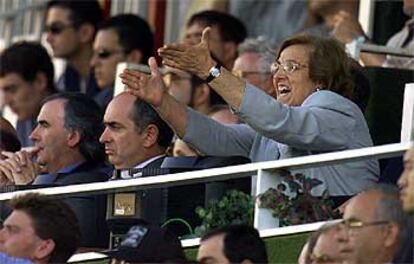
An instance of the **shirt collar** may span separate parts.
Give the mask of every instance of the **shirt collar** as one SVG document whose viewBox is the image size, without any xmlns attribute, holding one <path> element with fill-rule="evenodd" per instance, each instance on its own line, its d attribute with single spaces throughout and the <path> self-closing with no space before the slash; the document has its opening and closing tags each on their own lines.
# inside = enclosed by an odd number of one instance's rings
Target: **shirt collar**
<svg viewBox="0 0 414 264">
<path fill-rule="evenodd" d="M 166 156 L 163 154 L 161 155 L 155 156 L 140 163 L 133 168 L 139 169 L 142 169 L 152 162 L 160 158 Z M 122 170 L 120 176 L 123 179 L 127 179 L 131 178 L 131 174 L 130 176 L 129 170 L 125 169 L 127 170 Z M 134 174 L 132 176 L 134 178 L 140 177 L 142 174 L 142 172 L 139 172 Z"/>
</svg>

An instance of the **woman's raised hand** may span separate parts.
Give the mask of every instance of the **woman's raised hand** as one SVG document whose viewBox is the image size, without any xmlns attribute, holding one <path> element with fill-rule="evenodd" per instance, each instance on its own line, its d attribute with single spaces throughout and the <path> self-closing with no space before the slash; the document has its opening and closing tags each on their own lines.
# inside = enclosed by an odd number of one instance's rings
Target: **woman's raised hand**
<svg viewBox="0 0 414 264">
<path fill-rule="evenodd" d="M 120 75 L 123 84 L 127 85 L 127 91 L 144 101 L 151 104 L 156 107 L 161 105 L 166 89 L 159 71 L 157 63 L 154 57 L 151 57 L 148 61 L 149 66 L 151 71 L 151 74 L 142 73 L 135 70 L 125 69 Z"/>
<path fill-rule="evenodd" d="M 182 70 L 196 75 L 202 79 L 206 79 L 209 74 L 209 69 L 215 65 L 215 63 L 210 55 L 209 45 L 209 41 L 211 28 L 209 26 L 203 30 L 201 41 L 198 45 L 191 45 L 182 43 L 170 44 L 165 45 L 161 48 L 158 49 L 158 53 L 163 59 L 163 64 L 170 67 L 177 68 Z"/>
</svg>

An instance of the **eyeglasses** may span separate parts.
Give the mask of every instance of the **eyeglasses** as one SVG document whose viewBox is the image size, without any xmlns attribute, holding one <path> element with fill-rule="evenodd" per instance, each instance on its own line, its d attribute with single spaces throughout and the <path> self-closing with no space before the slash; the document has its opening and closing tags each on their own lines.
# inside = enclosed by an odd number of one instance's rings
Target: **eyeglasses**
<svg viewBox="0 0 414 264">
<path fill-rule="evenodd" d="M 380 221 L 364 222 L 359 220 L 353 219 L 346 219 L 348 220 L 343 220 L 340 224 L 346 228 L 348 230 L 359 228 L 362 228 L 367 226 L 384 225 L 389 223 L 391 221 Z"/>
<path fill-rule="evenodd" d="M 45 31 L 54 35 L 60 34 L 64 30 L 66 29 L 75 26 L 72 24 L 67 24 L 67 25 L 60 23 L 53 23 L 50 25 L 45 25 Z"/>
<path fill-rule="evenodd" d="M 297 70 L 308 67 L 307 65 L 303 65 L 299 63 L 292 61 L 287 61 L 283 62 L 275 61 L 275 62 L 271 64 L 271 71 L 272 75 L 276 74 L 279 70 L 280 68 L 284 70 L 287 73 L 292 73 L 296 71 Z"/>
<path fill-rule="evenodd" d="M 113 55 L 114 54 L 118 53 L 122 53 L 122 51 L 120 50 L 116 50 L 110 51 L 105 49 L 101 49 L 103 50 L 100 50 L 96 52 L 94 52 L 94 55 L 101 59 L 106 59 Z"/>
<path fill-rule="evenodd" d="M 233 75 L 234 75 L 241 78 L 247 78 L 247 76 L 257 74 L 266 75 L 272 73 L 270 72 L 251 71 L 246 71 L 238 70 L 234 70 L 232 71 Z"/>
</svg>

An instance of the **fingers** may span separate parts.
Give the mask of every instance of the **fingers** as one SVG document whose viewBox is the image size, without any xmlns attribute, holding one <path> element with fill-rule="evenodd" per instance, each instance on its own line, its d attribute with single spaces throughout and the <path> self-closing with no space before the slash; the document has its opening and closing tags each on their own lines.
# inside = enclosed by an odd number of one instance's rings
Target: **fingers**
<svg viewBox="0 0 414 264">
<path fill-rule="evenodd" d="M 160 78 L 161 75 L 160 74 L 158 66 L 156 61 L 154 57 L 150 57 L 148 61 L 148 65 L 149 65 L 151 71 L 151 75 L 157 78 Z"/>
<path fill-rule="evenodd" d="M 7 180 L 12 183 L 14 183 L 14 180 L 12 172 L 9 167 L 5 164 L 5 161 L 0 161 L 0 170 L 3 175 L 6 176 Z"/>
<path fill-rule="evenodd" d="M 180 65 L 181 64 L 179 64 L 173 60 L 168 58 L 164 58 L 162 62 L 163 64 L 163 65 L 172 67 L 177 69 L 184 70 Z"/>
<path fill-rule="evenodd" d="M 5 161 L 4 159 L 4 164 L 8 169 L 17 173 L 21 173 L 21 168 L 22 166 L 18 155 L 15 153 L 3 151 L 2 154 L 8 158 Z"/>
</svg>

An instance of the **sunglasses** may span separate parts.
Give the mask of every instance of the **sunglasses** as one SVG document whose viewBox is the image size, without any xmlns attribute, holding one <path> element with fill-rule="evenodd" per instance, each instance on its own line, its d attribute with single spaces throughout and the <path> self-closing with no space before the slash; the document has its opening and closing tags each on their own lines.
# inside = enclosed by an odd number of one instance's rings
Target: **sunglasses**
<svg viewBox="0 0 414 264">
<path fill-rule="evenodd" d="M 62 33 L 65 29 L 75 26 L 72 24 L 67 24 L 67 25 L 60 23 L 53 23 L 50 25 L 45 25 L 45 31 L 52 34 L 56 35 Z"/>
<path fill-rule="evenodd" d="M 111 51 L 104 49 L 100 50 L 95 52 L 95 56 L 96 56 L 100 59 L 106 59 L 113 55 L 113 54 L 120 53 L 123 51 L 117 50 Z"/>
</svg>

